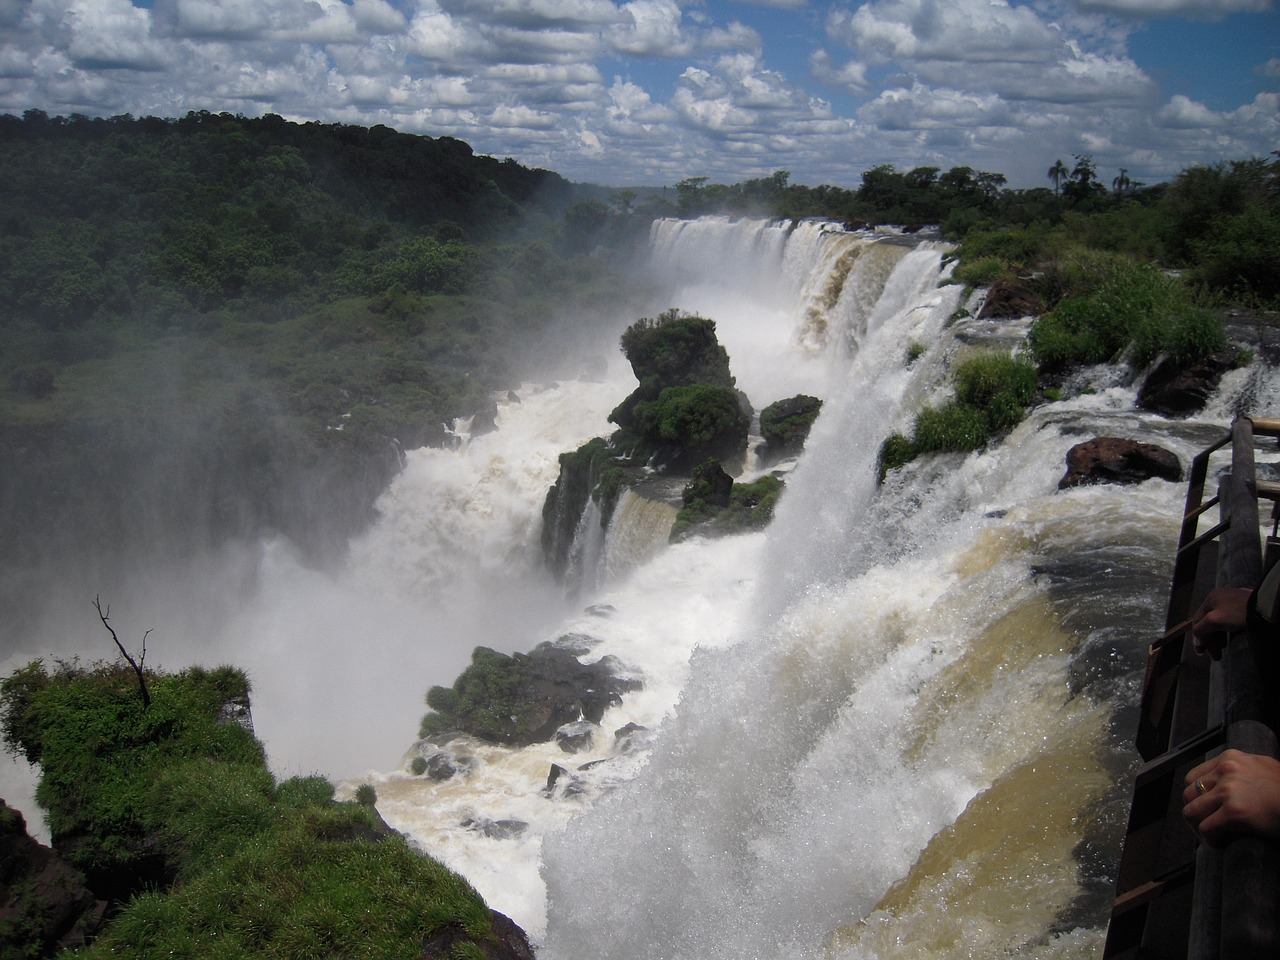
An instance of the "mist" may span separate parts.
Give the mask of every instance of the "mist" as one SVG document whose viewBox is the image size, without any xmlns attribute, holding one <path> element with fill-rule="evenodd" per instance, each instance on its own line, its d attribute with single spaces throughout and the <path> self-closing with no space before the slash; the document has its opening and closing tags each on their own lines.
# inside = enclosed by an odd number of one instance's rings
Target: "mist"
<svg viewBox="0 0 1280 960">
<path fill-rule="evenodd" d="M 452 446 L 394 450 L 395 469 L 387 469 L 385 450 L 344 492 L 339 483 L 351 470 L 279 465 L 293 455 L 288 440 L 264 436 L 262 456 L 278 458 L 266 469 L 284 488 L 270 492 L 236 474 L 215 448 L 219 437 L 201 429 L 198 411 L 175 412 L 171 420 L 118 424 L 89 451 L 2 451 L 27 480 L 6 483 L 11 541 L 22 543 L 0 566 L 0 592 L 9 612 L 0 634 L 0 677 L 34 660 L 114 661 L 119 656 L 91 603 L 100 598 L 120 639 L 136 658 L 146 635 L 146 667 L 165 671 L 230 664 L 248 673 L 255 728 L 277 778 L 318 773 L 336 782 L 394 767 L 416 738 L 427 689 L 452 684 L 479 645 L 510 653 L 530 649 L 553 634 L 574 604 L 543 567 L 540 542 L 542 502 L 558 474 L 558 455 L 612 430 L 606 415 L 636 384 L 618 348 L 618 335 L 645 308 L 622 296 L 608 315 L 566 312 L 520 343 L 501 347 L 522 357 L 510 389 L 493 394 L 499 431 L 470 436 L 470 417 L 443 426 L 456 437 Z M 0 758 L 0 797 L 23 812 L 33 833 L 49 839 L 33 797 L 38 770 L 7 756 Z M 544 390 L 545 385 L 583 377 L 571 392 Z M 158 368 L 138 377 L 172 378 L 172 370 Z M 64 475 L 76 463 L 81 475 Z"/>
</svg>

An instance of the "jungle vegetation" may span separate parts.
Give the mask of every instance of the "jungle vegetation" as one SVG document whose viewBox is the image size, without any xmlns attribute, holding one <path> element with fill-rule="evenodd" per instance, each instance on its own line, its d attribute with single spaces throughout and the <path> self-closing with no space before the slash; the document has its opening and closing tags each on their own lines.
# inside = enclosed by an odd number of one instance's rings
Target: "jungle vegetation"
<svg viewBox="0 0 1280 960">
<path fill-rule="evenodd" d="M 354 802 L 335 802 L 333 785 L 318 775 L 277 781 L 267 769 L 262 744 L 227 709 L 246 705 L 250 685 L 242 672 L 230 667 L 147 674 L 150 702 L 143 700 L 134 672 L 119 665 L 58 663 L 51 669 L 37 660 L 0 681 L 0 735 L 9 751 L 41 766 L 37 798 L 46 812 L 55 850 L 84 875 L 95 897 L 106 902 L 109 922 L 81 957 L 268 957 L 303 960 L 335 955 L 390 959 L 422 955 L 424 937 L 451 924 L 466 932 L 456 956 L 483 957 L 479 945 L 492 937 L 492 916 L 481 898 L 464 880 L 414 850 L 383 824 L 371 805 L 371 787 Z M 6 958 L 48 956 L 37 934 L 42 918 L 39 892 L 23 885 L 37 881 L 10 877 L 9 908 L 0 924 L 0 951 Z"/>
</svg>

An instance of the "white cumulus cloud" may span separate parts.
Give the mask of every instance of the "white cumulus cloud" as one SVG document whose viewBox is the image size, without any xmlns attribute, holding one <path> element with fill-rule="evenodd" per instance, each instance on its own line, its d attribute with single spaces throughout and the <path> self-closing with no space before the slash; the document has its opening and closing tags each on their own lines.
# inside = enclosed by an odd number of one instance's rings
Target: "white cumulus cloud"
<svg viewBox="0 0 1280 960">
<path fill-rule="evenodd" d="M 1208 19 L 1218 19 L 1231 13 L 1242 12 L 1263 12 L 1272 8 L 1272 0 L 1075 0 L 1081 8 L 1095 10 L 1118 15 L 1142 18 L 1169 16 L 1179 16 Z"/>
</svg>

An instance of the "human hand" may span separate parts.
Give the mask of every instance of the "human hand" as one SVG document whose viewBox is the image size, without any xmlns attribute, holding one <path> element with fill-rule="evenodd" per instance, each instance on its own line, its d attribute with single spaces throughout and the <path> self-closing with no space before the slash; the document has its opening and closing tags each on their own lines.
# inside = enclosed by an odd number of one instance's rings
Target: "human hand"
<svg viewBox="0 0 1280 960">
<path fill-rule="evenodd" d="M 1197 655 L 1207 653 L 1213 660 L 1220 660 L 1228 632 L 1243 629 L 1247 622 L 1248 605 L 1252 590 L 1248 588 L 1217 588 L 1210 591 L 1191 619 L 1193 643 Z"/>
<path fill-rule="evenodd" d="M 1254 834 L 1280 842 L 1280 759 L 1230 749 L 1192 769 L 1185 777 L 1183 816 L 1205 841 L 1219 846 L 1236 835 Z"/>
</svg>

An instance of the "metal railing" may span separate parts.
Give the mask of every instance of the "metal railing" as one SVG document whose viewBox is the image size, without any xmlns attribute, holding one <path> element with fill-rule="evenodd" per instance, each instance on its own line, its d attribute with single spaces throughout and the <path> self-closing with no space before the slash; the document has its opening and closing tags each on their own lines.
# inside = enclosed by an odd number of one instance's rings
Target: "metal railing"
<svg viewBox="0 0 1280 960">
<path fill-rule="evenodd" d="M 1195 457 L 1189 475 L 1186 506 L 1172 580 L 1165 634 L 1151 644 L 1136 743 L 1145 761 L 1137 776 L 1104 957 L 1158 960 L 1249 960 L 1280 957 L 1280 847 L 1262 838 L 1241 836 L 1218 848 L 1201 843 L 1181 818 L 1183 779 L 1188 769 L 1227 747 L 1280 757 L 1276 733 L 1264 722 L 1268 703 L 1280 695 L 1263 687 L 1244 630 L 1230 635 L 1220 662 L 1195 655 L 1189 634 L 1192 615 L 1212 586 L 1256 588 L 1265 570 L 1258 498 L 1280 501 L 1280 485 L 1257 482 L 1254 454 L 1257 436 L 1280 437 L 1280 421 L 1240 418 L 1224 438 Z M 1211 456 L 1231 444 L 1231 470 L 1221 477 L 1216 497 L 1204 499 Z M 1199 534 L 1199 521 L 1216 505 L 1219 523 Z"/>
</svg>

